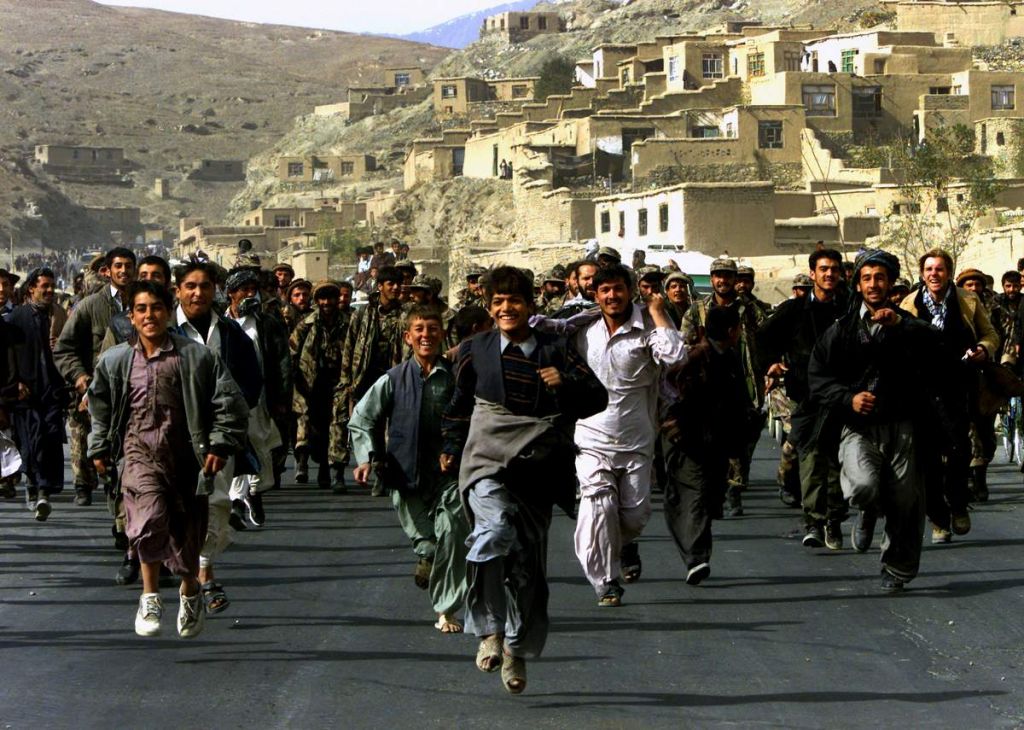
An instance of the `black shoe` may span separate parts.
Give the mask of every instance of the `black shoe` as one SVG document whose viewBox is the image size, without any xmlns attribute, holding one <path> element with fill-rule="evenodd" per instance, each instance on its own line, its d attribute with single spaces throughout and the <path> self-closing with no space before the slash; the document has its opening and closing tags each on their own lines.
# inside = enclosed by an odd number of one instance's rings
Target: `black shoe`
<svg viewBox="0 0 1024 730">
<path fill-rule="evenodd" d="M 7 499 L 11 499 L 16 498 L 17 494 L 15 483 L 10 478 L 0 481 L 0 497 Z"/>
<path fill-rule="evenodd" d="M 76 485 L 74 503 L 78 506 L 88 506 L 92 505 L 92 490 L 90 487 L 83 485 Z"/>
<path fill-rule="evenodd" d="M 686 584 L 694 586 L 698 585 L 709 576 L 711 571 L 710 564 L 706 562 L 703 562 L 689 569 L 686 578 Z"/>
<path fill-rule="evenodd" d="M 317 484 L 319 489 L 327 489 L 331 487 L 332 478 L 329 466 L 322 463 L 318 469 L 317 478 Z"/>
<path fill-rule="evenodd" d="M 382 481 L 379 475 L 376 475 L 373 482 L 370 492 L 370 496 L 375 497 L 382 497 L 385 493 Z"/>
<path fill-rule="evenodd" d="M 634 583 L 640 579 L 642 572 L 642 562 L 640 557 L 638 544 L 635 541 L 622 547 L 620 554 L 621 570 L 624 582 L 628 584 Z"/>
<path fill-rule="evenodd" d="M 306 484 L 308 481 L 308 457 L 304 455 L 301 457 L 296 457 L 295 469 L 294 474 L 294 479 L 297 484 Z"/>
<path fill-rule="evenodd" d="M 230 526 L 237 531 L 243 531 L 247 529 L 246 520 L 246 509 L 243 500 L 232 500 L 229 522 Z"/>
<path fill-rule="evenodd" d="M 266 518 L 261 494 L 250 491 L 249 495 L 245 498 L 244 502 L 248 512 L 248 517 L 254 526 L 261 527 L 265 524 Z"/>
<path fill-rule="evenodd" d="M 122 553 L 126 553 L 129 546 L 128 539 L 125 533 L 118 530 L 116 526 L 112 526 L 111 531 L 113 538 L 114 549 Z"/>
<path fill-rule="evenodd" d="M 987 485 L 987 466 L 972 467 L 973 483 L 971 491 L 972 497 L 974 501 L 982 503 L 987 502 L 989 498 L 989 491 Z"/>
<path fill-rule="evenodd" d="M 799 506 L 800 502 L 799 498 L 784 488 L 779 488 L 779 499 L 786 507 L 795 507 Z"/>
<path fill-rule="evenodd" d="M 841 522 L 837 520 L 830 520 L 825 523 L 824 537 L 825 545 L 828 549 L 836 551 L 842 549 L 843 545 L 843 537 L 841 529 Z"/>
<path fill-rule="evenodd" d="M 121 585 L 129 585 L 133 584 L 138 580 L 140 567 L 139 562 L 125 554 L 122 565 L 118 570 L 115 577 L 116 584 Z"/>
<path fill-rule="evenodd" d="M 865 553 L 870 549 L 873 539 L 877 518 L 876 514 L 872 511 L 868 511 L 862 510 L 854 522 L 851 534 L 851 542 L 854 550 L 859 553 Z"/>
<path fill-rule="evenodd" d="M 728 488 L 726 494 L 726 503 L 724 511 L 724 516 L 728 518 L 738 517 L 744 515 L 741 494 L 741 487 L 733 485 Z"/>
<path fill-rule="evenodd" d="M 48 496 L 44 493 L 40 492 L 35 505 L 34 514 L 36 520 L 41 522 L 46 521 L 52 510 L 50 503 L 49 505 Z"/>
<path fill-rule="evenodd" d="M 342 495 L 347 493 L 348 489 L 344 474 L 344 467 L 340 465 L 336 465 L 334 468 L 334 477 L 332 485 L 332 492 L 336 495 Z"/>
<path fill-rule="evenodd" d="M 888 593 L 894 593 L 902 591 L 905 586 L 905 581 L 899 578 L 883 568 L 882 573 L 881 584 L 880 586 L 882 591 Z"/>
<path fill-rule="evenodd" d="M 807 527 L 802 541 L 803 547 L 814 548 L 819 548 L 824 547 L 825 543 L 823 531 L 820 525 L 815 524 Z"/>
</svg>

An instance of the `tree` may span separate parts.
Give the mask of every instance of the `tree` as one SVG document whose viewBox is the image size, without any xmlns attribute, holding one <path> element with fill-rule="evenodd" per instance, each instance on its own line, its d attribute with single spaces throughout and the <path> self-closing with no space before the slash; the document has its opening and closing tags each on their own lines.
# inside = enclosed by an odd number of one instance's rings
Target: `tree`
<svg viewBox="0 0 1024 730">
<path fill-rule="evenodd" d="M 974 131 L 962 125 L 930 129 L 926 140 L 917 144 L 905 139 L 875 148 L 875 156 L 891 167 L 898 178 L 899 199 L 891 211 L 879 211 L 885 218 L 882 234 L 883 245 L 899 255 L 906 270 L 915 271 L 921 254 L 933 247 L 942 247 L 950 253 L 955 264 L 969 242 L 981 218 L 989 212 L 996 202 L 1001 186 L 993 177 L 992 160 L 974 153 Z"/>
<path fill-rule="evenodd" d="M 569 94 L 574 84 L 575 62 L 565 56 L 555 56 L 546 61 L 541 68 L 535 87 L 535 100 L 543 102 L 551 95 Z"/>
</svg>

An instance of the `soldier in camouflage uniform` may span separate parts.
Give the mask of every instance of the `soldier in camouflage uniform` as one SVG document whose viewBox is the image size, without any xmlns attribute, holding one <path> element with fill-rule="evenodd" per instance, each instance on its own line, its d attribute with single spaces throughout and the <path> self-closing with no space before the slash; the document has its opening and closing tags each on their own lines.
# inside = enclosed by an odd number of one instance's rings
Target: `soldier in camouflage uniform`
<svg viewBox="0 0 1024 730">
<path fill-rule="evenodd" d="M 995 296 L 990 312 L 990 319 L 1000 338 L 1001 345 L 997 361 L 1005 365 L 1010 365 L 1019 372 L 1016 345 L 1020 338 L 1019 325 L 1019 315 L 1024 314 L 1021 308 L 1021 291 L 1022 279 L 1020 273 L 1016 271 L 1007 271 L 1001 278 L 1002 293 Z"/>
<path fill-rule="evenodd" d="M 302 323 L 302 333 L 293 332 L 291 343 L 297 353 L 295 373 L 296 392 L 302 399 L 302 429 L 296 440 L 296 471 L 307 472 L 307 459 L 310 454 L 319 465 L 317 484 L 322 488 L 330 487 L 332 466 L 335 472 L 342 470 L 346 464 L 333 461 L 329 453 L 333 427 L 333 403 L 334 393 L 341 375 L 342 349 L 351 318 L 351 311 L 348 306 L 342 307 L 343 292 L 339 285 L 331 281 L 320 281 L 313 290 L 315 309 Z"/>
<path fill-rule="evenodd" d="M 385 267 L 378 274 L 377 289 L 365 307 L 357 311 L 352 317 L 345 339 L 342 355 L 341 375 L 334 396 L 334 412 L 330 442 L 330 458 L 333 464 L 347 465 L 350 455 L 347 424 L 353 407 L 376 380 L 403 359 L 403 308 L 399 297 L 404 275 L 394 267 Z M 339 468 L 335 475 L 335 491 L 343 492 L 345 488 L 343 471 Z M 383 494 L 378 481 L 372 493 L 377 497 Z"/>
<path fill-rule="evenodd" d="M 764 380 L 757 372 L 757 360 L 755 340 L 756 333 L 766 318 L 763 310 L 740 297 L 736 289 L 737 266 L 734 260 L 720 257 L 711 263 L 710 275 L 713 292 L 695 301 L 689 308 L 683 319 L 682 330 L 687 346 L 694 347 L 704 338 L 707 313 L 712 308 L 722 306 L 738 306 L 741 325 L 739 351 L 747 383 L 748 395 L 757 409 L 761 409 L 764 403 Z M 750 464 L 757 439 L 751 433 L 751 439 L 744 457 L 730 461 L 730 485 L 727 491 L 727 505 L 726 516 L 739 516 L 743 514 L 741 494 L 748 483 Z"/>
<path fill-rule="evenodd" d="M 637 303 L 644 303 L 648 302 L 653 294 L 658 293 L 663 293 L 662 285 L 665 275 L 657 266 L 644 266 L 636 270 L 635 274 L 637 279 L 636 296 Z"/>
<path fill-rule="evenodd" d="M 311 304 L 312 284 L 304 279 L 294 279 L 286 291 L 286 301 L 281 310 L 281 315 L 289 333 L 293 333 L 297 325 L 311 313 Z"/>
<path fill-rule="evenodd" d="M 669 304 L 668 309 L 669 315 L 677 327 L 681 329 L 683 320 L 691 305 L 691 297 L 690 293 L 693 286 L 692 278 L 679 271 L 668 271 L 663 281 L 666 298 Z"/>
<path fill-rule="evenodd" d="M 545 275 L 539 275 L 541 291 L 537 297 L 535 303 L 537 314 L 550 317 L 562 307 L 564 301 L 566 286 L 564 268 L 556 266 Z"/>
<path fill-rule="evenodd" d="M 466 288 L 458 292 L 455 308 L 457 310 L 471 305 L 484 306 L 482 286 L 480 282 L 481 276 L 487 272 L 485 268 L 478 266 L 472 266 L 467 270 L 466 277 Z"/>
<path fill-rule="evenodd" d="M 766 317 L 771 313 L 772 307 L 758 298 L 753 292 L 755 285 L 755 270 L 750 266 L 747 265 L 737 266 L 736 286 L 736 290 L 741 299 L 744 299 L 746 303 L 758 307 Z"/>
</svg>

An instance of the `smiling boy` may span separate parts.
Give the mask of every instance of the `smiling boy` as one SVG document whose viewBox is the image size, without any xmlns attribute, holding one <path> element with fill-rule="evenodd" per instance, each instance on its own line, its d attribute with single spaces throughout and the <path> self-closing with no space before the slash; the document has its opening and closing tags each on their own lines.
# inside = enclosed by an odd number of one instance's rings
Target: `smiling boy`
<svg viewBox="0 0 1024 730">
<path fill-rule="evenodd" d="M 441 417 L 455 386 L 450 364 L 441 355 L 443 330 L 440 313 L 433 307 L 413 304 L 407 312 L 404 342 L 412 349 L 413 357 L 390 370 L 376 381 L 355 407 L 349 426 L 358 465 L 354 471 L 355 480 L 362 485 L 368 483 L 373 463 L 379 463 L 383 486 L 389 490 L 401 525 L 418 557 L 413 579 L 419 588 L 428 589 L 438 618 L 435 627 L 443 633 L 460 633 L 463 627 L 454 617 L 465 599 L 466 541 L 469 530 L 461 508 L 455 475 L 442 473 L 438 455 L 441 449 Z M 387 423 L 386 446 L 381 427 Z"/>
</svg>

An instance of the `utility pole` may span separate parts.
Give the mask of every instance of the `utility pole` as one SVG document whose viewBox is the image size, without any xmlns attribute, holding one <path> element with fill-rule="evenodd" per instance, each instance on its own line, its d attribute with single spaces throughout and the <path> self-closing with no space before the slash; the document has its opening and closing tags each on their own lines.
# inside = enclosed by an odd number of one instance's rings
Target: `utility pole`
<svg viewBox="0 0 1024 730">
<path fill-rule="evenodd" d="M 14 243 L 14 235 L 13 230 L 10 234 L 10 247 L 9 251 L 10 259 L 9 270 L 13 272 L 15 268 Z"/>
</svg>

